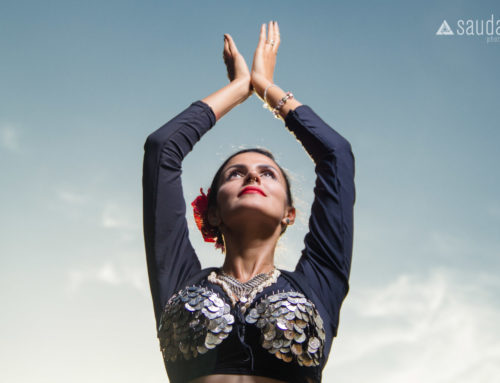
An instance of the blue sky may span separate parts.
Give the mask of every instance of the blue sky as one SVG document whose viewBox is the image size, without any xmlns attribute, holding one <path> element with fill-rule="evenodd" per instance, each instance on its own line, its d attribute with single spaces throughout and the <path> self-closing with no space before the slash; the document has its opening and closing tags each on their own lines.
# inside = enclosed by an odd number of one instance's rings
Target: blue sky
<svg viewBox="0 0 500 383">
<path fill-rule="evenodd" d="M 141 171 L 144 141 L 148 135 L 188 105 L 227 84 L 221 56 L 223 33 L 231 33 L 250 66 L 260 24 L 276 18 L 283 34 L 274 81 L 292 92 L 351 142 L 356 159 L 355 239 L 350 291 L 342 310 L 340 329 L 324 374 L 325 382 L 474 382 L 495 381 L 500 377 L 499 295 L 500 247 L 500 184 L 497 170 L 500 110 L 498 101 L 500 42 L 487 42 L 485 36 L 435 36 L 444 18 L 454 29 L 458 20 L 500 20 L 500 7 L 496 1 L 385 1 L 381 2 L 217 1 L 0 1 L 0 171 L 2 175 L 0 229 L 0 297 L 3 305 L 0 320 L 0 374 L 2 382 L 167 382 L 155 334 L 153 312 L 148 288 L 142 233 Z M 219 121 L 185 160 L 183 184 L 188 203 L 202 186 L 207 187 L 220 161 L 241 146 L 264 146 L 275 153 L 281 165 L 289 170 L 300 219 L 281 241 L 277 262 L 281 267 L 292 268 L 302 247 L 314 181 L 313 164 L 287 130 L 254 97 Z M 219 265 L 223 259 L 191 229 L 191 237 L 204 266 Z"/>
</svg>

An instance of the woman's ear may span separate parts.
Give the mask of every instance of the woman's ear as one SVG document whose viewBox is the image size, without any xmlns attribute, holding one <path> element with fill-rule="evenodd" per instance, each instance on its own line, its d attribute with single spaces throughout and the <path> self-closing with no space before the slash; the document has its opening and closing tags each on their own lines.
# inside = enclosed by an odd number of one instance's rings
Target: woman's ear
<svg viewBox="0 0 500 383">
<path fill-rule="evenodd" d="M 286 226 L 293 225 L 296 217 L 296 212 L 295 208 L 291 207 L 288 207 L 285 215 L 283 219 L 282 220 L 282 224 Z"/>
</svg>

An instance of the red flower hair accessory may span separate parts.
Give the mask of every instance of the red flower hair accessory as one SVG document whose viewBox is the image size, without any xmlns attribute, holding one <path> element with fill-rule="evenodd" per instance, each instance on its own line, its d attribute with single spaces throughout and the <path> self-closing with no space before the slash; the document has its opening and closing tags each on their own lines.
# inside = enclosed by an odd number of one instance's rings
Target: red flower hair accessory
<svg viewBox="0 0 500 383">
<path fill-rule="evenodd" d="M 200 188 L 200 193 L 191 204 L 193 208 L 193 212 L 195 221 L 197 226 L 201 233 L 205 242 L 215 243 L 215 246 L 217 249 L 225 247 L 220 243 L 217 241 L 219 233 L 218 228 L 211 225 L 208 221 L 208 196 L 210 193 L 210 189 L 207 190 L 207 194 L 203 193 L 203 188 Z"/>
</svg>

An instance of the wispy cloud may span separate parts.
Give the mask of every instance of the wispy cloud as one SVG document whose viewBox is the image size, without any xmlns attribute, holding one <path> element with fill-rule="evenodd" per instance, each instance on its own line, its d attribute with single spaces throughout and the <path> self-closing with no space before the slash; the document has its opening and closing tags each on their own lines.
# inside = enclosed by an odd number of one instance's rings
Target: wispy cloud
<svg viewBox="0 0 500 383">
<path fill-rule="evenodd" d="M 428 248 L 438 255 L 445 257 L 453 257 L 458 255 L 456 254 L 465 254 L 471 251 L 474 252 L 478 248 L 474 248 L 474 243 L 471 239 L 451 234 L 444 231 L 435 231 L 430 233 L 430 237 L 428 243 Z"/>
<path fill-rule="evenodd" d="M 410 382 L 450 383 L 495 381 L 500 375 L 500 334 L 497 327 L 500 322 L 500 308 L 496 306 L 491 295 L 481 281 L 456 275 L 441 270 L 437 270 L 426 276 L 401 275 L 388 285 L 353 291 L 346 302 L 342 315 L 339 337 L 334 343 L 332 358 L 327 373 L 338 382 L 370 381 L 375 383 Z"/>
<path fill-rule="evenodd" d="M 131 212 L 127 208 L 123 206 L 119 206 L 113 203 L 108 203 L 103 209 L 101 217 L 101 224 L 106 228 L 111 228 L 128 229 L 137 227 L 137 223 L 133 220 Z"/>
<path fill-rule="evenodd" d="M 18 152 L 20 148 L 19 141 L 19 131 L 11 126 L 7 126 L 0 127 L 0 146 L 10 151 L 14 152 Z"/>
<path fill-rule="evenodd" d="M 82 187 L 82 192 L 78 187 L 63 185 L 55 188 L 54 192 L 59 200 L 51 206 L 67 215 L 77 219 L 81 222 L 83 216 L 89 217 L 90 213 L 96 215 L 91 217 L 92 222 L 107 229 L 112 229 L 122 240 L 129 241 L 137 238 L 141 230 L 140 211 L 136 205 L 123 203 L 102 201 L 104 198 L 95 194 Z M 61 207 L 60 201 L 65 205 Z"/>
<path fill-rule="evenodd" d="M 120 267 L 112 262 L 106 262 L 94 268 L 75 269 L 68 271 L 67 278 L 67 287 L 69 292 L 73 293 L 80 290 L 87 284 L 98 283 L 111 286 L 128 286 L 147 294 L 148 289 L 146 272 L 145 268 Z"/>
<path fill-rule="evenodd" d="M 70 191 L 69 190 L 59 189 L 60 190 L 56 190 L 57 196 L 63 201 L 69 204 L 79 205 L 87 201 L 88 197 L 84 194 Z"/>
<path fill-rule="evenodd" d="M 137 238 L 142 236 L 141 226 L 142 224 L 140 216 L 140 210 L 134 210 L 134 206 L 123 204 L 120 205 L 114 202 L 105 204 L 101 212 L 100 223 L 104 228 L 113 230 L 119 235 L 122 240 L 127 241 L 136 240 Z"/>
</svg>

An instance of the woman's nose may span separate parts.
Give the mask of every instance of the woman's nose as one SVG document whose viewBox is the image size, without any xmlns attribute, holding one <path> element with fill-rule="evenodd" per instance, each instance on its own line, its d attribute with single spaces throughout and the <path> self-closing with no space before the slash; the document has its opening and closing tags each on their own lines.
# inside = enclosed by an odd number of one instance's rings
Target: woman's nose
<svg viewBox="0 0 500 383">
<path fill-rule="evenodd" d="M 251 171 L 249 171 L 247 175 L 245 180 L 245 184 L 254 183 L 252 182 L 259 183 L 260 183 L 260 178 L 258 173 Z"/>
</svg>

